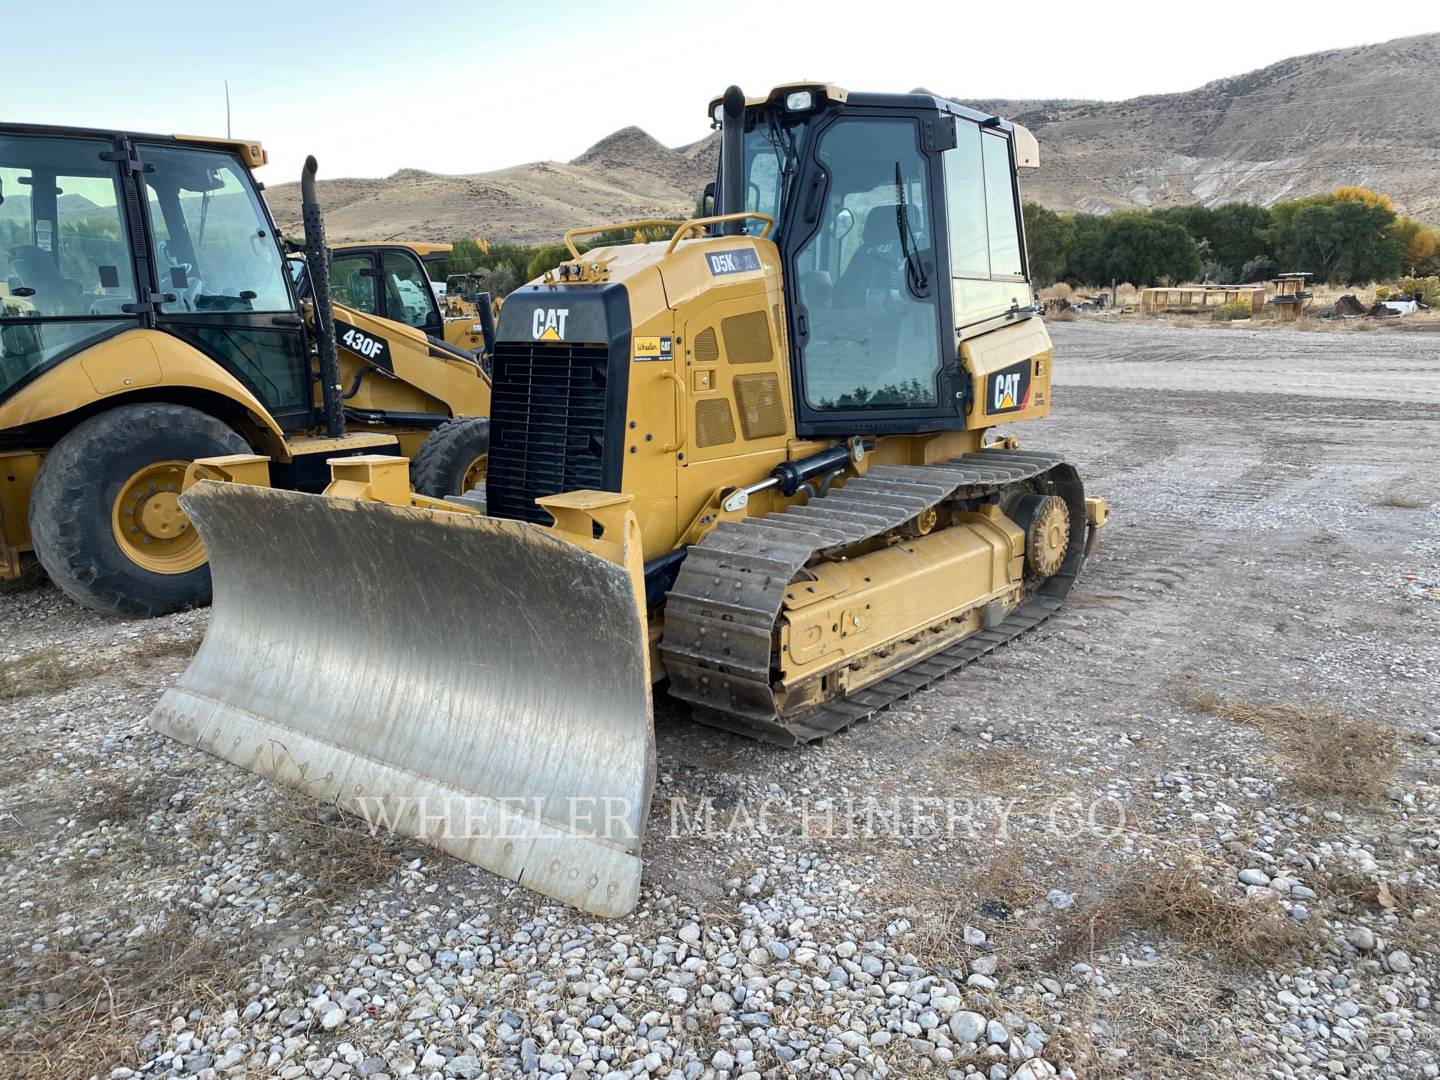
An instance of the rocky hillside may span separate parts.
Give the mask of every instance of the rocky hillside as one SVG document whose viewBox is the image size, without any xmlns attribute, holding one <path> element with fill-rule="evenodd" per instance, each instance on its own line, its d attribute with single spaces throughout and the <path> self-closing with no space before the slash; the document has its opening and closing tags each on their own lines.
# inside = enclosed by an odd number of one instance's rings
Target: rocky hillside
<svg viewBox="0 0 1440 1080">
<path fill-rule="evenodd" d="M 1243 75 L 1220 79 L 1187 93 L 1141 97 L 1122 102 L 955 99 L 1023 122 L 1040 138 L 1042 167 L 1023 177 L 1027 196 L 1057 209 L 1099 210 L 1241 199 L 1267 203 L 1356 183 L 1391 194 L 1402 211 L 1440 222 L 1440 33 L 1298 57 Z M 718 142 L 714 133 L 681 150 L 667 148 L 637 127 L 628 127 L 604 139 L 571 162 L 537 162 L 486 173 L 450 177 L 408 168 L 383 179 L 337 179 L 319 183 L 331 237 L 338 239 L 404 238 L 434 241 L 476 234 L 497 241 L 557 241 L 566 228 L 648 217 L 686 215 L 714 171 Z M 298 185 L 284 183 L 267 193 L 283 229 L 299 231 Z"/>
<path fill-rule="evenodd" d="M 1041 169 L 1024 177 L 1027 195 L 1053 208 L 1095 210 L 1195 202 L 1212 204 L 1241 199 L 1267 204 L 1352 183 L 1389 193 L 1402 211 L 1440 222 L 1440 33 L 1292 58 L 1247 74 L 1220 79 L 1187 93 L 1142 97 L 1120 102 L 1072 101 L 966 101 L 1028 125 L 1041 141 Z"/>
<path fill-rule="evenodd" d="M 319 180 L 318 193 L 326 212 L 328 236 L 336 240 L 399 238 L 418 240 L 446 240 L 479 235 L 493 241 L 536 243 L 559 240 L 567 228 L 651 217 L 688 216 L 705 184 L 715 175 L 716 140 L 709 137 L 683 150 L 669 149 L 635 126 L 613 133 L 570 162 L 536 162 L 487 173 L 451 177 L 408 168 L 382 179 Z M 269 187 L 266 194 L 281 229 L 294 235 L 300 232 L 299 185 L 292 183 Z"/>
</svg>

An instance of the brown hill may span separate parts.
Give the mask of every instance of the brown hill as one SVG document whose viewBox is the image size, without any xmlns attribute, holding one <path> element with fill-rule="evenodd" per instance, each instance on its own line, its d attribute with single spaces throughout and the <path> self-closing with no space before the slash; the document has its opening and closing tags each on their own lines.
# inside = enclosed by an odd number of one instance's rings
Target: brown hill
<svg viewBox="0 0 1440 1080">
<path fill-rule="evenodd" d="M 683 151 L 668 149 L 637 127 L 628 127 L 603 139 L 571 162 L 536 162 L 487 173 L 453 176 L 405 168 L 386 178 L 319 180 L 317 192 L 326 212 L 327 234 L 334 240 L 401 238 L 415 240 L 448 240 L 465 236 L 481 236 L 496 242 L 557 242 L 568 228 L 652 217 L 689 216 L 704 185 L 714 176 L 714 154 L 707 152 L 708 139 Z M 266 195 L 282 231 L 297 235 L 300 229 L 298 184 L 269 187 Z"/>
<path fill-rule="evenodd" d="M 1101 210 L 1243 199 L 1265 203 L 1356 184 L 1389 193 L 1403 211 L 1440 222 L 1440 33 L 1292 58 L 1245 75 L 1223 78 L 1186 93 L 1140 97 L 1121 102 L 956 99 L 1029 125 L 1040 140 L 1042 167 L 1022 177 L 1027 196 L 1057 209 Z M 382 179 L 337 179 L 318 184 L 330 234 L 335 239 L 447 240 L 468 235 L 526 243 L 557 241 L 567 228 L 641 218 L 688 216 L 704 185 L 714 174 L 719 142 L 716 132 L 680 150 L 665 147 L 637 127 L 628 127 L 603 139 L 571 162 L 537 162 L 486 173 L 450 177 L 408 168 Z M 299 232 L 298 185 L 286 184 L 271 188 L 267 195 L 283 229 Z"/>
</svg>

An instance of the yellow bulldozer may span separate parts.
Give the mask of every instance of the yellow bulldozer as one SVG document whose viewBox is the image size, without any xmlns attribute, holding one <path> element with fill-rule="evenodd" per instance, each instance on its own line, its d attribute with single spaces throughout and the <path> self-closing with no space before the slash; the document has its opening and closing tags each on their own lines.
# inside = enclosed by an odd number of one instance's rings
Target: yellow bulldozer
<svg viewBox="0 0 1440 1080">
<path fill-rule="evenodd" d="M 751 99 L 732 86 L 711 108 L 723 141 L 712 217 L 622 227 L 666 230 L 663 241 L 581 251 L 582 229 L 567 235 L 570 259 L 506 299 L 494 344 L 490 455 L 484 488 L 439 500 L 411 490 L 402 459 L 372 454 L 333 462 L 333 484 L 321 495 L 231 483 L 197 483 L 184 499 L 214 556 L 215 602 L 208 634 L 192 664 L 150 716 L 154 728 L 593 913 L 620 916 L 636 904 L 654 773 L 651 685 L 663 682 L 700 722 L 788 746 L 836 734 L 1038 624 L 1061 605 L 1093 549 L 1107 513 L 1062 453 L 1024 449 L 994 428 L 1048 415 L 1053 351 L 1028 279 L 1016 169 L 1037 164 L 1037 144 L 1024 127 L 926 95 L 856 93 L 803 82 Z"/>
<path fill-rule="evenodd" d="M 285 250 L 251 171 L 266 162 L 264 148 L 249 141 L 0 123 L 0 477 L 0 579 L 17 578 L 28 552 L 72 598 L 102 611 L 149 616 L 208 602 L 211 588 L 205 548 L 177 500 L 195 458 L 224 459 L 209 471 L 299 490 L 320 491 L 329 480 L 328 458 L 381 452 L 413 458 L 416 488 L 439 497 L 466 489 L 484 472 L 490 388 L 479 357 L 443 341 L 441 324 L 332 305 L 328 297 L 328 262 L 311 158 L 304 173 L 306 254 L 286 267 Z M 405 249 L 386 250 L 376 257 L 391 271 Z"/>
</svg>

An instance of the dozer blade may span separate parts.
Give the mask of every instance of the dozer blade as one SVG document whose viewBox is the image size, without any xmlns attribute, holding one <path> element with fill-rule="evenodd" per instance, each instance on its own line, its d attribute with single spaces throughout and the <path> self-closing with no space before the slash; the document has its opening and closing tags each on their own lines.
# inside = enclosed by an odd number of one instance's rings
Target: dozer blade
<svg viewBox="0 0 1440 1080">
<path fill-rule="evenodd" d="M 527 523 L 227 483 L 201 482 L 181 498 L 210 555 L 214 600 L 209 630 L 190 667 L 158 703 L 148 723 L 162 733 L 360 815 L 371 825 L 412 836 L 537 891 L 602 916 L 622 916 L 636 905 L 641 871 L 640 847 L 653 789 L 654 743 L 645 630 L 628 570 Z"/>
</svg>

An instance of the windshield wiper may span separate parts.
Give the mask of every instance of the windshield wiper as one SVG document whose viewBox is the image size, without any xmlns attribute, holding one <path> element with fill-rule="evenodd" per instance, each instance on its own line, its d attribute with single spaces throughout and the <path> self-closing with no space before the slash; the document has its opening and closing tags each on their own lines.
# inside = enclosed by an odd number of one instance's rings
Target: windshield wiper
<svg viewBox="0 0 1440 1080">
<path fill-rule="evenodd" d="M 917 251 L 918 243 L 911 228 L 900 162 L 895 162 L 895 182 L 897 202 L 897 225 L 902 253 L 906 263 L 907 284 L 917 297 L 926 295 L 929 287 L 928 277 Z"/>
</svg>

